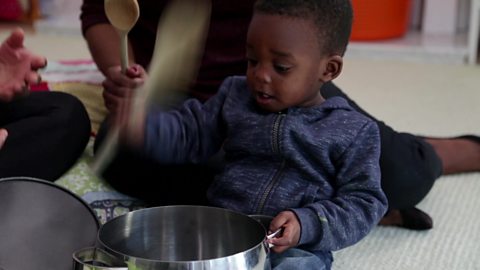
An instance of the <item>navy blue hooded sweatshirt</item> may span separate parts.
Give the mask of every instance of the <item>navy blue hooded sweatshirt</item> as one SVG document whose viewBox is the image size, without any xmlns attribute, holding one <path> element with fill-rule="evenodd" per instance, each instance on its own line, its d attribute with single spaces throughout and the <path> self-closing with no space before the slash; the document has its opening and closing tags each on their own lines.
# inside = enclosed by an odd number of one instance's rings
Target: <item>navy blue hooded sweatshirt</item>
<svg viewBox="0 0 480 270">
<path fill-rule="evenodd" d="M 186 101 L 179 109 L 166 112 L 158 111 L 150 112 L 146 119 L 145 154 L 163 163 L 198 163 L 206 161 L 222 147 L 226 154 L 226 164 L 223 170 L 215 179 L 208 192 L 209 201 L 215 206 L 226 208 L 248 214 L 264 214 L 274 216 L 280 212 L 289 209 L 295 213 L 301 223 L 301 235 L 298 247 L 316 253 L 337 250 L 355 243 L 361 239 L 376 225 L 387 209 L 387 200 L 381 188 L 379 163 L 380 141 L 378 129 L 375 123 L 352 109 L 342 97 L 333 97 L 318 105 L 310 107 L 293 107 L 281 113 L 265 112 L 258 107 L 247 86 L 246 77 L 229 77 L 224 81 L 218 93 L 203 104 L 193 99 Z"/>
</svg>

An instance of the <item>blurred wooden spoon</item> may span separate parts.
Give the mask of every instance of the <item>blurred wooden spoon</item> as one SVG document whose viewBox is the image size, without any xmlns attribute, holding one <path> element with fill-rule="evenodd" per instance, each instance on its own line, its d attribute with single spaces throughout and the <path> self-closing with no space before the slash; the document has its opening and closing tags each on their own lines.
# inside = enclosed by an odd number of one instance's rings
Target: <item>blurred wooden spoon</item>
<svg viewBox="0 0 480 270">
<path fill-rule="evenodd" d="M 105 0 L 104 5 L 105 12 L 110 22 L 117 30 L 119 34 L 120 40 L 121 64 L 122 73 L 125 73 L 126 68 L 128 68 L 128 35 L 129 31 L 133 28 L 137 21 L 139 17 L 139 6 L 137 0 Z"/>
<path fill-rule="evenodd" d="M 148 77 L 143 86 L 136 90 L 133 98 L 129 120 L 130 126 L 135 126 L 147 110 L 149 106 L 156 105 L 164 106 L 175 96 L 179 95 L 182 90 L 186 90 L 196 74 L 202 54 L 209 23 L 211 7 L 210 0 L 177 0 L 171 2 L 162 15 L 157 28 L 156 40 Z M 109 132 L 94 158 L 91 168 L 96 175 L 101 175 L 116 153 L 118 143 L 119 131 L 118 127 L 113 127 Z"/>
</svg>

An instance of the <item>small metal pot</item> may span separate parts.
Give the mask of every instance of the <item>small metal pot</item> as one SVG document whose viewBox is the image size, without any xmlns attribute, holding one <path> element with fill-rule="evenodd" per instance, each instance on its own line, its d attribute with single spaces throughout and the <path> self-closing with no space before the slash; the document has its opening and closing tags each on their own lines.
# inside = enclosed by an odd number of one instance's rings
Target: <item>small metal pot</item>
<svg viewBox="0 0 480 270">
<path fill-rule="evenodd" d="M 269 256 L 269 246 L 266 240 L 276 234 L 267 236 L 264 226 L 254 218 L 246 215 L 222 208 L 199 206 L 164 206 L 133 211 L 109 221 L 100 228 L 97 240 L 99 249 L 84 249 L 74 254 L 74 270 L 113 269 L 149 269 L 162 270 L 197 269 L 208 270 L 227 269 L 260 270 L 270 269 Z M 116 266 L 120 268 L 111 268 Z"/>
</svg>

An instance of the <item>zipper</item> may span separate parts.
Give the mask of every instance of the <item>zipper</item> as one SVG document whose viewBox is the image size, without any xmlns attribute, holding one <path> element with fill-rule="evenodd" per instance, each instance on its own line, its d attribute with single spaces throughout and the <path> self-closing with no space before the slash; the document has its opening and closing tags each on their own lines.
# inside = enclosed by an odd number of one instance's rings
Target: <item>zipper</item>
<svg viewBox="0 0 480 270">
<path fill-rule="evenodd" d="M 279 112 L 274 121 L 274 123 L 272 131 L 272 150 L 275 154 L 279 154 L 280 152 L 280 127 L 284 119 L 285 115 L 280 112 Z"/>
<path fill-rule="evenodd" d="M 283 159 L 279 169 L 277 171 L 270 182 L 267 186 L 262 196 L 257 208 L 257 214 L 262 214 L 263 212 L 266 201 L 273 188 L 279 180 L 284 168 L 286 163 L 286 159 Z M 280 154 L 280 127 L 283 122 L 285 115 L 280 112 L 275 118 L 273 127 L 272 132 L 272 149 L 275 154 Z"/>
</svg>

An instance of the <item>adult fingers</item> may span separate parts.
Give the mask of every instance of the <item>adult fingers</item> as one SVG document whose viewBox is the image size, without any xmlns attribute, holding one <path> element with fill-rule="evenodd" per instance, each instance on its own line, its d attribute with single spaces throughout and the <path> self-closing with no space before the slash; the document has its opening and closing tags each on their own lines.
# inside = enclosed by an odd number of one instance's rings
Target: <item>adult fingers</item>
<svg viewBox="0 0 480 270">
<path fill-rule="evenodd" d="M 41 83 L 42 79 L 40 74 L 34 71 L 30 71 L 32 72 L 28 72 L 25 76 L 25 81 L 29 84 L 37 84 Z"/>
<path fill-rule="evenodd" d="M 24 35 L 24 30 L 18 27 L 12 31 L 10 35 L 5 42 L 6 42 L 6 44 L 12 48 L 16 49 L 21 48 L 23 47 Z"/>
<path fill-rule="evenodd" d="M 8 136 L 8 131 L 6 129 L 2 128 L 0 130 L 0 149 L 3 148 L 4 145 Z"/>
<path fill-rule="evenodd" d="M 143 82 L 143 78 L 131 78 L 125 74 L 122 73 L 120 68 L 119 66 L 115 66 L 108 69 L 106 73 L 106 77 L 107 77 L 106 81 L 109 81 L 115 85 L 119 87 L 136 88 Z"/>
<path fill-rule="evenodd" d="M 143 79 L 143 80 L 146 79 L 147 75 L 147 73 L 145 69 L 140 65 L 136 64 L 131 65 L 126 71 L 126 75 L 131 78 L 134 79 L 134 78 Z"/>
<path fill-rule="evenodd" d="M 47 66 L 47 60 L 45 57 L 37 55 L 32 55 L 31 58 L 31 66 L 32 70 L 36 70 L 35 71 L 39 69 L 44 68 Z"/>
<path fill-rule="evenodd" d="M 0 89 L 0 101 L 5 102 L 9 102 L 13 100 L 17 97 L 27 96 L 29 94 L 29 90 L 26 84 L 23 84 L 18 82 L 10 85 L 8 85 L 8 89 L 4 88 L 5 89 Z"/>
<path fill-rule="evenodd" d="M 102 84 L 103 87 L 105 92 L 107 92 L 112 95 L 125 98 L 131 95 L 131 94 L 134 90 L 135 89 L 131 88 L 115 84 L 115 83 L 109 80 L 105 80 Z"/>
<path fill-rule="evenodd" d="M 112 94 L 106 91 L 103 91 L 102 95 L 103 97 L 105 106 L 109 112 L 113 114 L 117 113 L 119 105 L 122 101 L 122 98 Z"/>
</svg>

